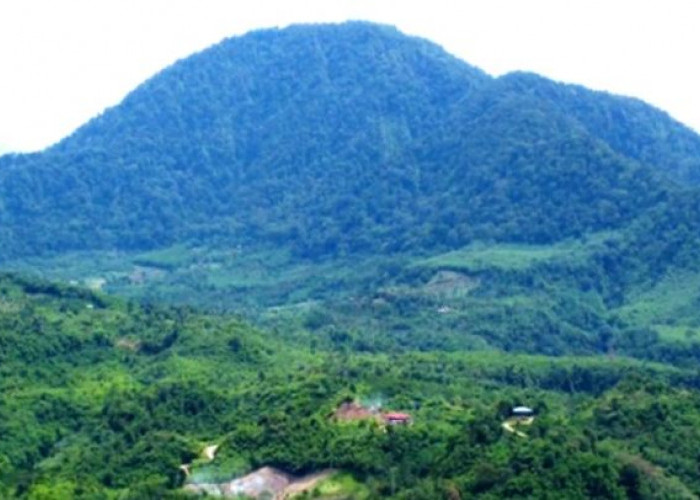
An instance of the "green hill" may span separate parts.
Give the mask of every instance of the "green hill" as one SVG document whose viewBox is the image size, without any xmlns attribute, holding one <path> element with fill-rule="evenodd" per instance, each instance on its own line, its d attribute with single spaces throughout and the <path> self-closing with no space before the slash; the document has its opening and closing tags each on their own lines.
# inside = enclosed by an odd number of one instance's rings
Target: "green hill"
<svg viewBox="0 0 700 500">
<path fill-rule="evenodd" d="M 315 259 L 327 256 L 446 250 L 484 239 L 508 242 L 549 243 L 588 232 L 622 227 L 674 193 L 676 181 L 685 186 L 697 182 L 700 138 L 659 111 L 640 102 L 558 84 L 536 76 L 515 73 L 495 80 L 427 41 L 408 37 L 391 28 L 363 22 L 260 31 L 228 40 L 172 65 L 133 91 L 125 100 L 44 153 L 0 158 L 1 258 L 81 250 L 142 250 L 183 243 L 287 247 L 295 256 Z"/>
<path fill-rule="evenodd" d="M 139 306 L 81 289 L 5 275 L 0 277 L 0 490 L 2 498 L 184 498 L 183 485 L 230 481 L 262 466 L 273 466 L 289 474 L 303 475 L 331 468 L 338 472 L 313 495 L 319 498 L 401 498 L 430 499 L 453 495 L 489 498 L 546 497 L 553 488 L 568 498 L 690 498 L 700 492 L 696 463 L 700 406 L 697 371 L 621 358 L 552 358 L 492 353 L 408 353 L 401 356 L 350 352 L 341 344 L 332 348 L 310 348 L 255 329 L 231 317 L 206 315 L 188 309 Z M 414 421 L 411 426 L 386 427 L 375 420 L 343 421 L 332 417 L 341 403 L 354 400 L 361 404 L 381 404 L 383 411 L 409 411 Z M 534 423 L 515 434 L 503 427 L 513 406 L 526 403 L 538 411 Z M 219 445 L 214 460 L 205 459 L 202 450 L 213 444 Z"/>
</svg>

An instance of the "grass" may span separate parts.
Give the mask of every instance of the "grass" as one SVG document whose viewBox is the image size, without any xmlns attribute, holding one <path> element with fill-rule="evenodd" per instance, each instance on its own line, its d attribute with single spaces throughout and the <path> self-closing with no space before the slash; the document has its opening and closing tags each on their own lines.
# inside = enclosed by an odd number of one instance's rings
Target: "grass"
<svg viewBox="0 0 700 500">
<path fill-rule="evenodd" d="M 218 483 L 231 481 L 236 478 L 244 475 L 250 470 L 250 465 L 246 460 L 239 456 L 218 456 L 222 454 L 217 454 L 216 459 L 212 462 L 202 459 L 198 459 L 193 462 L 191 469 L 191 475 L 187 479 L 186 483 Z"/>
<path fill-rule="evenodd" d="M 58 256 L 9 262 L 3 267 L 43 278 L 85 285 L 105 282 L 102 290 L 138 300 L 142 299 L 164 303 L 184 303 L 216 309 L 225 309 L 245 313 L 253 309 L 304 302 L 331 295 L 335 297 L 354 293 L 366 283 L 376 279 L 386 265 L 394 265 L 402 259 L 394 257 L 372 257 L 359 260 L 348 258 L 316 262 L 297 260 L 286 251 L 275 249 L 249 249 L 211 248 L 182 245 L 174 246 L 143 253 L 107 252 L 79 252 Z"/>
<path fill-rule="evenodd" d="M 692 343 L 700 341 L 700 328 L 694 328 L 686 326 L 656 325 L 651 327 L 658 332 L 661 339 L 665 341 L 672 342 Z"/>
<path fill-rule="evenodd" d="M 120 252 L 74 252 L 60 255 L 40 258 L 36 257 L 26 259 L 10 261 L 3 263 L 3 269 L 10 271 L 17 271 L 48 279 L 64 281 L 74 281 L 78 283 L 86 284 L 86 280 L 103 277 L 109 281 L 116 275 L 124 274 L 130 271 L 133 267 L 128 255 Z"/>
<path fill-rule="evenodd" d="M 698 299 L 700 299 L 700 273 L 676 271 L 668 274 L 660 281 L 639 289 L 636 293 L 631 294 L 627 304 L 617 311 L 624 319 L 635 323 L 660 325 L 659 333 L 670 338 L 682 338 L 689 327 L 696 330 L 700 327 L 700 308 L 698 308 Z"/>
<path fill-rule="evenodd" d="M 370 498 L 370 490 L 366 486 L 359 482 L 350 474 L 343 472 L 337 472 L 327 479 L 318 484 L 311 494 L 311 498 L 331 498 L 339 500 L 344 499 L 364 500 Z"/>
<path fill-rule="evenodd" d="M 432 257 L 420 261 L 416 264 L 421 267 L 438 268 L 448 268 L 474 272 L 494 268 L 505 270 L 521 270 L 526 269 L 537 263 L 550 260 L 559 253 L 550 247 L 505 245 L 493 246 L 472 245 L 466 248 Z"/>
<path fill-rule="evenodd" d="M 183 244 L 179 244 L 173 246 L 136 255 L 130 260 L 135 264 L 144 266 L 155 267 L 170 270 L 187 265 L 192 262 L 194 255 L 193 251 Z"/>
<path fill-rule="evenodd" d="M 549 246 L 475 244 L 460 250 L 417 260 L 407 256 L 365 256 L 361 258 L 341 258 L 313 262 L 296 259 L 287 252 L 279 249 L 248 249 L 214 248 L 181 244 L 148 252 L 135 253 L 115 252 L 82 252 L 47 258 L 11 262 L 5 267 L 38 275 L 47 279 L 96 284 L 98 279 L 106 280 L 102 290 L 131 298 L 166 303 L 186 303 L 216 310 L 231 310 L 256 318 L 266 307 L 291 305 L 330 298 L 336 300 L 351 297 L 360 297 L 382 286 L 393 287 L 391 279 L 408 266 L 463 271 L 477 271 L 487 269 L 510 270 L 525 270 L 538 264 L 562 260 L 584 259 L 596 245 L 612 237 L 610 233 L 601 233 L 580 241 L 569 241 Z M 447 298 L 463 298 L 480 284 L 474 280 L 469 282 L 462 276 L 454 282 L 428 285 L 423 292 L 439 292 Z M 407 290 L 415 295 L 418 290 Z"/>
<path fill-rule="evenodd" d="M 489 245 L 482 243 L 476 243 L 461 249 L 420 260 L 413 263 L 416 267 L 445 268 L 473 272 L 493 269 L 505 271 L 523 271 L 541 263 L 564 260 L 580 262 L 587 258 L 594 249 L 605 242 L 615 238 L 615 233 L 607 232 L 602 232 L 588 237 L 585 241 L 571 240 L 552 245 L 526 245 L 504 244 Z"/>
</svg>

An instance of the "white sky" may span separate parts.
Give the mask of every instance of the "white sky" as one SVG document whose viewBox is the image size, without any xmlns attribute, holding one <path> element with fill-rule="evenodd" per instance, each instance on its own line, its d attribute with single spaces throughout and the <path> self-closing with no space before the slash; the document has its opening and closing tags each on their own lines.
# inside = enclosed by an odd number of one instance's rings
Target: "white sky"
<svg viewBox="0 0 700 500">
<path fill-rule="evenodd" d="M 321 22 L 360 19 L 392 24 L 407 33 L 419 35 L 437 42 L 452 53 L 494 75 L 518 69 L 533 71 L 554 79 L 635 96 L 664 109 L 684 123 L 700 131 L 700 99 L 696 95 L 700 86 L 700 3 L 696 0 L 432 0 L 428 1 L 394 0 L 255 0 L 0 0 L 0 152 L 37 150 L 54 143 L 105 108 L 116 104 L 134 87 L 170 63 L 224 39 L 254 29 L 300 22 Z"/>
</svg>

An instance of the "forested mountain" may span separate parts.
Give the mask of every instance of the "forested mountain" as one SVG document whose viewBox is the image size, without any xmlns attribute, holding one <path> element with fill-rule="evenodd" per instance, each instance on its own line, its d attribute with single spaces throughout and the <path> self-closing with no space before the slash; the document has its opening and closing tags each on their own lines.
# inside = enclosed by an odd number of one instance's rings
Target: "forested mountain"
<svg viewBox="0 0 700 500">
<path fill-rule="evenodd" d="M 600 92 L 592 92 L 581 86 L 559 84 L 534 74 L 524 73 L 511 73 L 498 80 L 504 88 L 521 93 L 533 95 L 575 119 L 590 133 L 608 144 L 616 151 L 626 156 L 656 168 L 680 183 L 698 185 L 700 168 L 700 145 L 697 134 L 690 129 L 679 124 L 666 114 L 639 100 Z"/>
<path fill-rule="evenodd" d="M 364 23 L 269 29 L 230 39 L 171 66 L 137 88 L 119 105 L 94 119 L 59 144 L 39 154 L 0 157 L 0 219 L 2 223 L 2 258 L 87 249 L 149 249 L 182 242 L 285 246 L 297 256 L 311 258 L 362 253 L 420 251 L 457 248 L 476 240 L 547 243 L 593 231 L 620 228 L 670 196 L 669 191 L 698 182 L 700 137 L 659 111 L 640 102 L 556 83 L 534 75 L 514 74 L 495 79 L 453 57 L 425 40 L 408 37 L 391 28 Z"/>
<path fill-rule="evenodd" d="M 125 100 L 43 153 L 0 157 L 0 257 L 7 266 L 66 280 L 91 279 L 111 290 L 156 302 L 175 302 L 239 312 L 270 325 L 313 325 L 315 343 L 349 338 L 363 350 L 490 348 L 562 355 L 619 352 L 654 359 L 693 364 L 700 356 L 694 335 L 700 324 L 700 192 L 697 186 L 700 137 L 671 118 L 640 101 L 553 82 L 532 74 L 516 73 L 494 78 L 449 55 L 429 41 L 408 37 L 389 27 L 358 22 L 260 31 L 228 40 L 172 65 L 133 91 Z M 437 288 L 450 293 L 424 293 L 449 272 L 458 274 Z M 434 318 L 430 312 L 446 307 L 458 312 Z M 268 307 L 293 306 L 270 316 Z"/>
<path fill-rule="evenodd" d="M 168 67 L 70 136 L 42 153 L 0 156 L 0 267 L 53 277 L 56 282 L 4 274 L 0 280 L 0 498 L 175 498 L 187 495 L 181 486 L 210 490 L 259 469 L 294 484 L 295 478 L 316 478 L 300 498 L 696 498 L 700 493 L 697 465 L 700 418 L 700 137 L 662 112 L 640 102 L 520 72 L 494 78 L 421 39 L 408 37 L 390 27 L 357 22 L 336 25 L 307 25 L 260 31 L 228 40 Z M 526 423 L 510 417 L 514 406 L 531 405 L 536 417 Z M 410 413 L 411 425 L 391 426 L 384 416 Z M 94 290 L 99 289 L 139 300 L 131 303 Z M 345 407 L 368 418 L 340 418 Z"/>
</svg>

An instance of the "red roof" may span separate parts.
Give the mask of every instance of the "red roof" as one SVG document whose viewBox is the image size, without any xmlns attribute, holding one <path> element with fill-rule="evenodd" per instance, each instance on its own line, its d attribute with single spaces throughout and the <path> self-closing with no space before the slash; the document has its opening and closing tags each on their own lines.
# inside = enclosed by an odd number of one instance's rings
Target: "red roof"
<svg viewBox="0 0 700 500">
<path fill-rule="evenodd" d="M 384 414 L 384 419 L 389 420 L 410 420 L 411 418 L 412 417 L 408 414 L 404 413 L 388 413 Z"/>
</svg>

